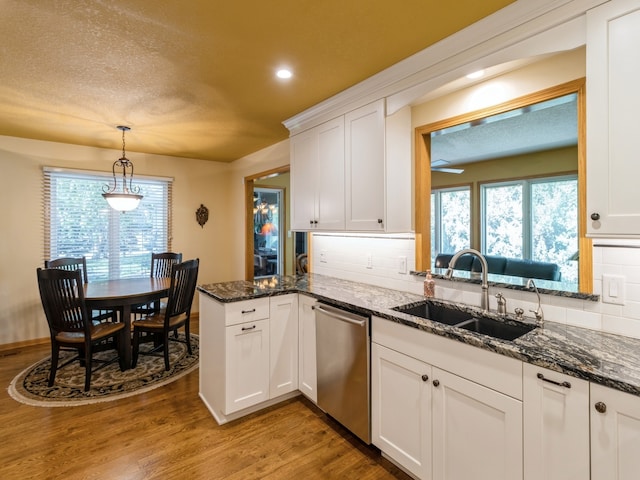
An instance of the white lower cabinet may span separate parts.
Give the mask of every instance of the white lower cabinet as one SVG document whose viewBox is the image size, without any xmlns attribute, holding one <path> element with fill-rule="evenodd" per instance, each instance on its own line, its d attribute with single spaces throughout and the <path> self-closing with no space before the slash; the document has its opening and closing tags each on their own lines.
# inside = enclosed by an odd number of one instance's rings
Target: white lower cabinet
<svg viewBox="0 0 640 480">
<path fill-rule="evenodd" d="M 543 368 L 524 363 L 523 369 L 523 403 L 524 425 L 524 480 L 588 480 L 590 475 L 589 460 L 589 382 Z"/>
<path fill-rule="evenodd" d="M 224 413 L 229 414 L 269 399 L 269 319 L 250 322 L 226 327 L 225 332 L 226 357 L 225 361 L 226 369 L 225 375 L 227 379 L 225 391 L 226 397 Z"/>
<path fill-rule="evenodd" d="M 317 383 L 316 360 L 316 336 L 315 313 L 312 307 L 317 303 L 317 299 L 304 295 L 299 295 L 298 300 L 298 370 L 299 376 L 298 387 L 301 392 L 313 402 L 317 404 Z"/>
<path fill-rule="evenodd" d="M 372 425 L 372 435 L 373 443 L 395 462 L 406 470 L 419 478 L 431 479 L 431 454 L 432 450 L 431 437 L 431 367 L 423 362 L 385 347 L 376 343 L 372 343 L 371 351 Z"/>
<path fill-rule="evenodd" d="M 200 397 L 216 419 L 221 424 L 285 398 L 297 394 L 298 384 L 298 317 L 297 294 L 293 294 L 228 303 L 222 303 L 200 294 L 200 358 L 199 381 Z"/>
<path fill-rule="evenodd" d="M 515 480 L 523 478 L 523 460 L 522 401 L 518 396 L 522 390 L 522 364 L 518 361 L 374 317 L 373 324 L 372 364 L 372 441 L 387 456 L 400 466 L 420 479 L 448 480 Z M 485 377 L 492 388 L 477 383 Z M 449 366 L 452 371 L 445 370 L 443 366 Z"/>
<path fill-rule="evenodd" d="M 269 335 L 269 399 L 298 390 L 298 294 L 293 294 L 271 297 L 270 302 Z"/>
<path fill-rule="evenodd" d="M 478 480 L 510 480 L 522 478 L 523 453 L 522 446 L 522 402 L 508 396 L 446 371 L 434 368 L 433 373 L 433 404 L 432 408 L 433 422 L 432 436 L 433 440 L 433 478 L 447 480 L 473 479 Z"/>
<path fill-rule="evenodd" d="M 591 383 L 590 389 L 591 451 L 591 480 L 635 480 L 640 478 L 640 400 L 637 396 Z"/>
<path fill-rule="evenodd" d="M 589 478 L 589 382 L 543 368 L 525 363 L 523 369 L 524 447 L 524 480 L 577 480 Z"/>
</svg>

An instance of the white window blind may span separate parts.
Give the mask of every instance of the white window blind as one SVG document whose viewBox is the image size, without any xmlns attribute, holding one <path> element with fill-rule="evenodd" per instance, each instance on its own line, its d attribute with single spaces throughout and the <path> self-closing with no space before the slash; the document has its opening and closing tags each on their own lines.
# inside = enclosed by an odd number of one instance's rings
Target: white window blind
<svg viewBox="0 0 640 480">
<path fill-rule="evenodd" d="M 112 175 L 95 172 L 57 169 L 45 167 L 43 171 L 44 194 L 43 217 L 45 239 L 44 260 L 65 257 L 86 257 L 89 281 L 150 275 L 151 252 L 171 251 L 172 179 L 138 176 L 134 177 L 134 184 L 140 186 L 143 197 L 137 209 L 123 213 L 113 210 L 102 196 L 104 185 L 112 182 Z"/>
</svg>

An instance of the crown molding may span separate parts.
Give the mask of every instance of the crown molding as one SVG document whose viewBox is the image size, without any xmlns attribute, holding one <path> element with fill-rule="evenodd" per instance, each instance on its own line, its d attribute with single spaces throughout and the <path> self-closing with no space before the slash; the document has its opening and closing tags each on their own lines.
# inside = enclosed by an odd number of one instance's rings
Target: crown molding
<svg viewBox="0 0 640 480">
<path fill-rule="evenodd" d="M 475 70 L 524 57 L 566 50 L 584 45 L 585 39 L 584 13 L 589 9 L 606 2 L 606 0 L 518 0 L 508 6 L 394 65 L 282 122 L 292 135 L 298 133 L 381 98 L 387 98 L 387 114 L 391 114 L 432 90 Z"/>
</svg>

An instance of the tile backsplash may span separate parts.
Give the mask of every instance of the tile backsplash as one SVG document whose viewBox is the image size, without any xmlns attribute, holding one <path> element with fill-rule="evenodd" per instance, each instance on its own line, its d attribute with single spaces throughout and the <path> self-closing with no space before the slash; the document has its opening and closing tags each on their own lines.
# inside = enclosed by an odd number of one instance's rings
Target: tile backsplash
<svg viewBox="0 0 640 480">
<path fill-rule="evenodd" d="M 545 320 L 640 338 L 640 241 L 594 240 L 593 257 L 594 293 L 602 296 L 599 302 L 548 295 L 541 295 Z M 423 292 L 423 278 L 408 274 L 415 267 L 415 241 L 413 234 L 369 234 L 313 233 L 312 238 L 312 269 L 316 273 L 418 294 Z M 436 297 L 473 305 L 480 305 L 480 287 L 477 285 L 436 280 Z M 503 293 L 507 300 L 507 308 L 510 313 L 517 307 L 523 308 L 527 315 L 532 315 L 529 311 L 535 309 L 537 300 L 535 293 L 505 289 Z M 603 302 L 603 284 L 608 294 L 612 294 L 621 304 Z M 496 308 L 495 294 L 500 290 L 493 286 L 490 291 L 492 309 Z M 603 277 L 613 280 L 613 284 L 603 281 Z"/>
</svg>

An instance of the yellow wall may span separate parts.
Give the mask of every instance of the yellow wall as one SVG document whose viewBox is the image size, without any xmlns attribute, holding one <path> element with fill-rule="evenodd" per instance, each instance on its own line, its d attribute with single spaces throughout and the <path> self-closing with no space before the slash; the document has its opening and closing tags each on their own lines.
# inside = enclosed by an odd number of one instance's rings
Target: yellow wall
<svg viewBox="0 0 640 480">
<path fill-rule="evenodd" d="M 48 337 L 48 329 L 39 298 L 36 277 L 36 268 L 43 265 L 44 245 L 42 199 L 42 167 L 47 166 L 110 172 L 112 164 L 122 153 L 118 151 L 0 136 L 0 168 L 2 179 L 0 191 L 0 227 L 0 249 L 4 256 L 0 267 L 0 345 Z M 243 248 L 227 230 L 233 216 L 243 216 L 226 207 L 235 187 L 231 185 L 232 172 L 229 165 L 206 161 L 142 154 L 127 151 L 128 158 L 133 161 L 137 175 L 173 177 L 173 250 L 183 252 L 185 259 L 200 257 L 199 283 L 209 283 L 241 277 L 229 259 L 243 255 Z M 201 203 L 210 208 L 209 222 L 202 229 L 196 221 L 195 212 Z M 197 299 L 193 307 L 197 311 Z"/>
</svg>

